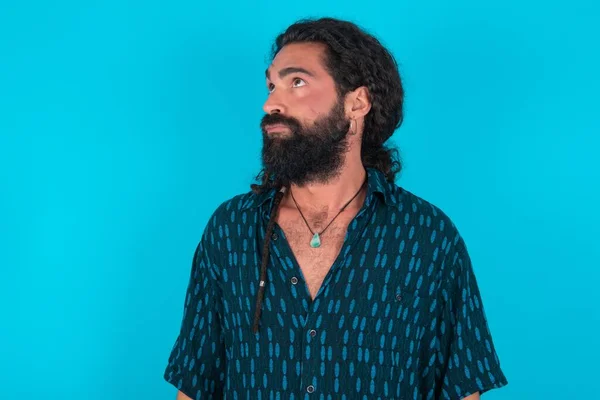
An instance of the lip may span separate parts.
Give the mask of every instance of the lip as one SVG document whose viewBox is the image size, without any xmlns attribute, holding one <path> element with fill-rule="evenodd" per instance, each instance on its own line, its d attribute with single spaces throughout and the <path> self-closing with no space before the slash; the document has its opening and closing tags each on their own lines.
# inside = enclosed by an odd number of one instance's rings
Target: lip
<svg viewBox="0 0 600 400">
<path fill-rule="evenodd" d="M 264 128 L 266 133 L 281 132 L 287 131 L 290 129 L 286 126 L 281 124 L 274 124 L 272 125 L 268 125 Z"/>
</svg>

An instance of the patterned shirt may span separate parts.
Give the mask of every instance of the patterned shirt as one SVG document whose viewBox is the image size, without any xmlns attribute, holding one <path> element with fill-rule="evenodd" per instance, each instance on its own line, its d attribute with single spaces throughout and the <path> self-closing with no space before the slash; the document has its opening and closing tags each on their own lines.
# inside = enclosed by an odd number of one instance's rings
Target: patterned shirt
<svg viewBox="0 0 600 400">
<path fill-rule="evenodd" d="M 224 202 L 215 210 L 207 224 L 194 254 L 180 331 L 169 357 L 163 378 L 193 399 L 460 399 L 478 391 L 482 393 L 507 384 L 492 340 L 479 291 L 465 243 L 452 221 L 437 207 L 386 179 L 380 171 L 367 168 L 367 195 L 360 210 L 348 227 L 342 248 L 313 301 L 283 230 L 276 223 L 272 236 L 266 283 L 258 333 L 252 332 L 264 236 L 276 189 L 259 194 L 251 192 L 238 195 Z"/>
</svg>

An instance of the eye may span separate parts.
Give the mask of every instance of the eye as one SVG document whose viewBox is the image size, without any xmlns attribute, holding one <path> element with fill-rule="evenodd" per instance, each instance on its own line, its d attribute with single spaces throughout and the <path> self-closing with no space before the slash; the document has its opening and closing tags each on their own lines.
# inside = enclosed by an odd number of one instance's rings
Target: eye
<svg viewBox="0 0 600 400">
<path fill-rule="evenodd" d="M 295 87 L 300 87 L 305 85 L 306 83 L 303 79 L 299 78 L 295 78 L 294 77 L 292 86 Z M 297 83 L 302 83 L 299 85 L 297 85 Z"/>
<path fill-rule="evenodd" d="M 268 83 L 267 85 L 268 93 L 272 93 L 272 92 L 274 89 L 274 84 L 272 83 Z"/>
</svg>

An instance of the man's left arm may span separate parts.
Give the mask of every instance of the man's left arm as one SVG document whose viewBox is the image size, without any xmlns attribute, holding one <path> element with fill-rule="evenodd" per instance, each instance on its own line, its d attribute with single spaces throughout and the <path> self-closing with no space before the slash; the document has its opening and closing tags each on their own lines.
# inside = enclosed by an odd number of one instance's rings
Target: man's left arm
<svg viewBox="0 0 600 400">
<path fill-rule="evenodd" d="M 449 400 L 478 400 L 483 393 L 491 389 L 502 387 L 508 383 L 500 367 L 500 363 L 492 339 L 479 290 L 465 243 L 459 234 L 455 247 L 447 272 L 443 293 L 443 310 L 441 335 L 439 339 L 440 350 L 436 373 L 437 379 L 436 386 L 440 388 L 440 399 Z"/>
</svg>

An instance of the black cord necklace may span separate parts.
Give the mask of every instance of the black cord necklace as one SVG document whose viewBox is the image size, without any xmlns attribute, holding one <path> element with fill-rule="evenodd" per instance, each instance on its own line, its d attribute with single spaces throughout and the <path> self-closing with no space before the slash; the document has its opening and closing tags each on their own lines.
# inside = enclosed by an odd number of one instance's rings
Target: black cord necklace
<svg viewBox="0 0 600 400">
<path fill-rule="evenodd" d="M 302 218 L 310 231 L 313 235 L 309 245 L 313 248 L 317 248 L 321 246 L 321 240 L 320 235 L 322 235 L 325 231 L 332 223 L 346 208 L 358 195 L 361 191 L 367 181 L 366 177 L 363 183 L 357 192 L 340 210 L 325 228 L 320 232 L 314 232 L 311 228 L 309 224 L 303 214 L 295 199 L 290 188 L 290 192 L 291 196 Z"/>
</svg>

